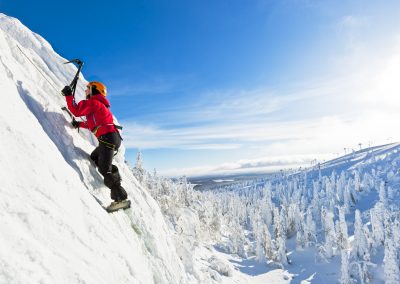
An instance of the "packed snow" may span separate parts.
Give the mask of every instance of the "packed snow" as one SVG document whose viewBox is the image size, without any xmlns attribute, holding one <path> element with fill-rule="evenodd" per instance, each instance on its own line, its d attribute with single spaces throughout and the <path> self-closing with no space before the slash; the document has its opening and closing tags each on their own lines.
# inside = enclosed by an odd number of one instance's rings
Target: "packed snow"
<svg viewBox="0 0 400 284">
<path fill-rule="evenodd" d="M 174 181 L 146 171 L 140 153 L 133 168 L 125 162 L 123 146 L 115 158 L 132 204 L 131 209 L 110 214 L 102 208 L 111 202 L 109 192 L 88 156 L 97 144 L 95 137 L 85 130 L 78 132 L 70 126 L 70 117 L 60 109 L 66 104 L 59 91 L 75 76 L 76 68 L 56 53 L 45 39 L 31 31 L 15 18 L 0 14 L 0 85 L 3 95 L 3 108 L 0 114 L 0 128 L 2 135 L 0 151 L 2 185 L 0 189 L 0 283 L 268 283 L 400 283 L 399 257 L 400 229 L 399 201 L 400 173 L 400 144 L 391 144 L 362 149 L 328 162 L 316 164 L 309 168 L 284 171 L 258 179 L 243 181 L 221 179 L 221 187 L 197 192 L 185 177 Z M 86 81 L 81 75 L 77 89 L 77 100 L 82 100 Z"/>
</svg>

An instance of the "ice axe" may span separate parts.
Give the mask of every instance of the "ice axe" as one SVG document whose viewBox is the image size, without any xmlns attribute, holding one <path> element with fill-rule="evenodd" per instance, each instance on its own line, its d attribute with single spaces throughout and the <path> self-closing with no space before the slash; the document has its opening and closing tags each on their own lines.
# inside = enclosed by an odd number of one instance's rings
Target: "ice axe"
<svg viewBox="0 0 400 284">
<path fill-rule="evenodd" d="M 60 108 L 67 113 L 71 118 L 72 120 L 72 125 L 74 122 L 78 122 L 77 121 L 70 111 L 66 108 L 68 107 L 63 106 L 65 107 Z M 79 129 L 78 127 L 78 131 L 79 133 Z"/>
<path fill-rule="evenodd" d="M 72 119 L 74 120 L 75 119 L 71 112 L 66 108 L 68 107 L 63 106 L 65 107 L 60 108 L 67 113 L 71 118 Z"/>
<path fill-rule="evenodd" d="M 78 59 L 73 59 L 63 64 L 68 64 L 72 63 L 77 65 L 78 67 L 78 68 L 77 72 L 70 85 L 71 88 L 73 92 L 73 97 L 75 97 L 75 92 L 77 83 L 79 79 L 79 75 L 84 64 L 83 61 L 82 61 Z"/>
<path fill-rule="evenodd" d="M 82 61 L 78 59 L 73 59 L 63 64 L 68 64 L 72 63 L 77 65 L 78 67 L 77 74 L 76 72 L 75 76 L 69 86 L 71 87 L 73 93 L 73 98 L 75 98 L 75 92 L 77 83 L 79 79 L 79 75 L 84 64 L 83 61 Z M 76 122 L 75 118 L 71 113 L 66 107 L 62 107 L 62 110 L 67 112 L 68 114 L 71 118 L 73 122 Z M 79 132 L 79 127 L 78 130 Z"/>
</svg>

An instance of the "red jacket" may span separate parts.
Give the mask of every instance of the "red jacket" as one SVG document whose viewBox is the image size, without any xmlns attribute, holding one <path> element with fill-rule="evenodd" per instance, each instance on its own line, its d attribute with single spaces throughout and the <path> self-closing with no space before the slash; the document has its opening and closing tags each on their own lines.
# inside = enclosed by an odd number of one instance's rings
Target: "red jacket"
<svg viewBox="0 0 400 284">
<path fill-rule="evenodd" d="M 110 108 L 110 104 L 106 97 L 100 94 L 96 95 L 92 95 L 89 99 L 80 101 L 77 105 L 74 101 L 73 96 L 66 96 L 66 100 L 68 108 L 74 116 L 78 117 L 82 116 L 86 116 L 86 122 L 80 122 L 79 127 L 89 129 L 98 137 L 107 133 L 114 132 L 118 131 L 115 126 L 113 121 L 113 117 Z"/>
</svg>

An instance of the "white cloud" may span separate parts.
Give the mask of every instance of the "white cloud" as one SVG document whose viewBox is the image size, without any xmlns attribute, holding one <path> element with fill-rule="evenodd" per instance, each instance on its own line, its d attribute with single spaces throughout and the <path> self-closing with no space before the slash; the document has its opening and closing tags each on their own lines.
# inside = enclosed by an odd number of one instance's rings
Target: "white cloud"
<svg viewBox="0 0 400 284">
<path fill-rule="evenodd" d="M 308 108 L 304 102 L 311 101 L 317 97 L 324 94 L 323 90 L 314 87 L 310 90 L 278 95 L 259 89 L 252 91 L 231 91 L 205 94 L 204 98 L 212 97 L 217 98 L 210 105 L 200 104 L 195 107 L 189 108 L 179 112 L 158 114 L 161 118 L 168 118 L 159 124 L 145 125 L 129 121 L 120 121 L 124 126 L 125 143 L 128 147 L 145 149 L 154 148 L 208 149 L 233 149 L 238 148 L 244 144 L 254 142 L 265 142 L 286 139 L 297 139 L 303 129 L 299 126 L 310 122 L 306 121 L 287 121 L 287 109 L 296 105 L 304 109 Z M 180 121 L 179 126 L 173 125 Z"/>
<path fill-rule="evenodd" d="M 238 149 L 251 145 L 259 145 L 267 155 L 277 150 L 281 155 L 285 150 L 294 153 L 322 153 L 361 142 L 365 144 L 369 141 L 383 141 L 389 137 L 398 137 L 392 133 L 400 123 L 398 113 L 400 102 L 398 98 L 400 91 L 400 44 L 393 52 L 375 63 L 366 61 L 364 66 L 359 66 L 362 76 L 358 73 L 346 74 L 342 72 L 341 76 L 317 86 L 313 85 L 289 94 L 280 94 L 258 89 L 251 91 L 225 92 L 220 94 L 211 106 L 203 105 L 177 113 L 172 116 L 164 115 L 173 121 L 183 121 L 187 123 L 178 127 L 166 127 L 154 125 L 140 125 L 136 123 L 124 122 L 124 136 L 127 147 L 144 149 L 155 148 L 199 149 Z M 209 96 L 216 96 L 210 92 Z"/>
<path fill-rule="evenodd" d="M 279 156 L 271 158 L 262 158 L 251 160 L 242 160 L 232 163 L 225 163 L 218 165 L 213 165 L 188 168 L 177 168 L 160 171 L 160 174 L 167 176 L 177 176 L 181 175 L 194 176 L 203 176 L 209 174 L 221 175 L 232 174 L 261 173 L 269 173 L 276 172 L 283 169 L 289 169 L 296 170 L 302 167 L 310 166 L 316 157 L 313 155 L 293 155 L 289 156 Z M 318 156 L 321 160 L 333 156 Z"/>
</svg>

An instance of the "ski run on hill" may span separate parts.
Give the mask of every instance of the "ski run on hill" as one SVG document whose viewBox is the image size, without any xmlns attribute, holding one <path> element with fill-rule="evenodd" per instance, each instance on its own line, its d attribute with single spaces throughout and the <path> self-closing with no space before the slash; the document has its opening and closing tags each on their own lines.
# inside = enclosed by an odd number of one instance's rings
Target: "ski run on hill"
<svg viewBox="0 0 400 284">
<path fill-rule="evenodd" d="M 399 197 L 400 177 L 400 144 L 391 144 L 360 150 L 334 160 L 304 169 L 285 171 L 258 179 L 236 182 L 209 190 L 196 191 L 184 177 L 178 180 L 167 179 L 144 170 L 140 154 L 133 168 L 125 162 L 123 146 L 115 158 L 131 203 L 131 208 L 109 214 L 102 208 L 110 203 L 109 189 L 105 187 L 101 176 L 90 161 L 89 155 L 97 144 L 96 138 L 86 131 L 78 132 L 70 126 L 70 117 L 60 109 L 66 104 L 59 91 L 75 76 L 76 68 L 56 53 L 45 39 L 31 31 L 15 18 L 0 14 L 0 86 L 3 97 L 3 108 L 0 114 L 1 143 L 0 152 L 1 169 L 0 206 L 0 283 L 255 283 L 400 283 L 399 257 L 400 231 Z M 82 99 L 86 82 L 81 76 L 77 88 L 77 100 Z"/>
</svg>

